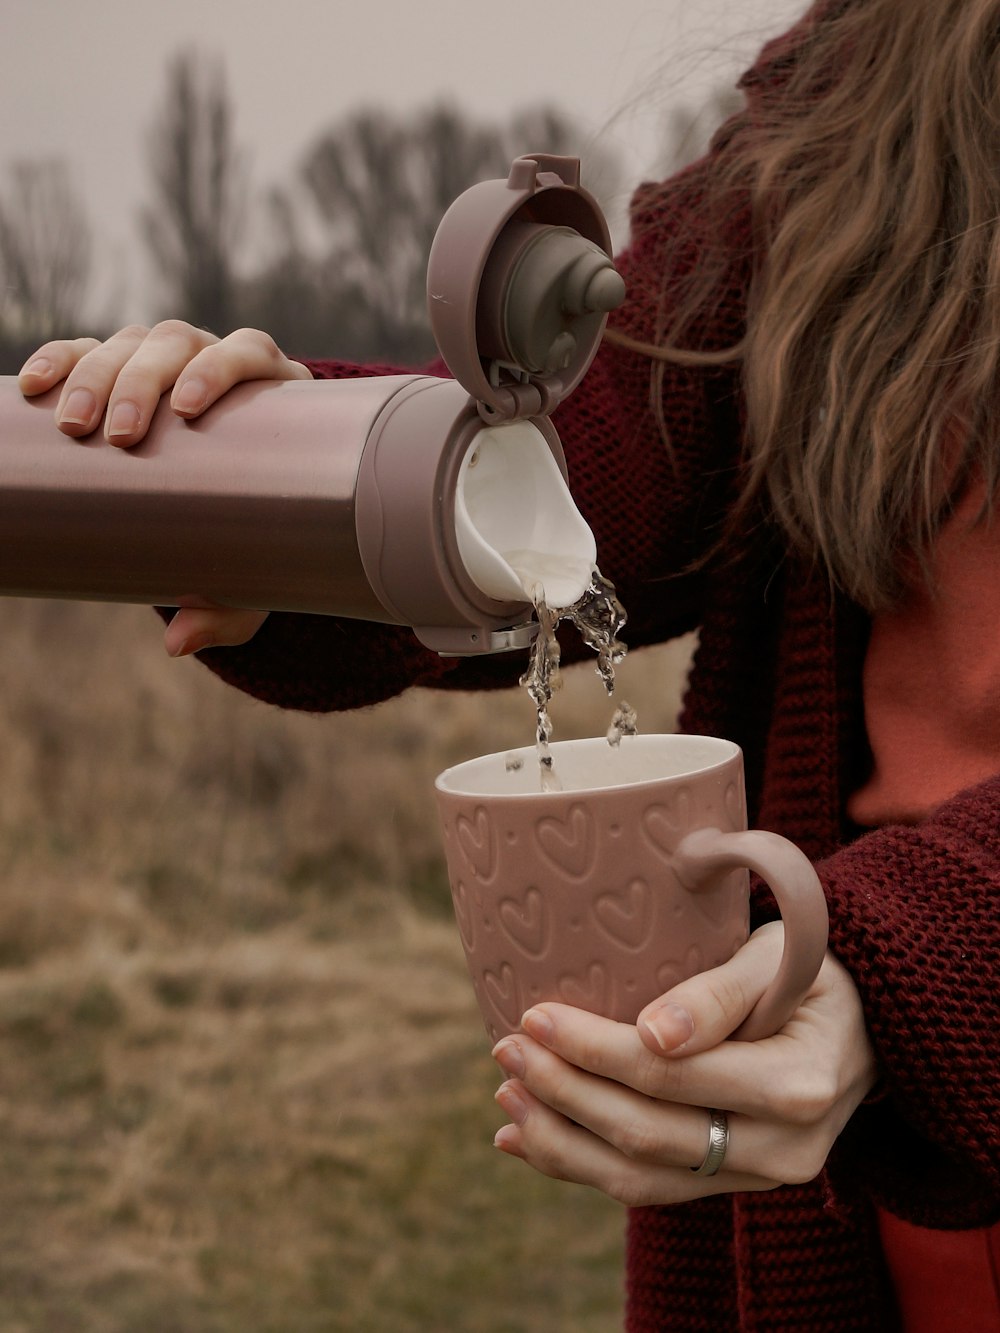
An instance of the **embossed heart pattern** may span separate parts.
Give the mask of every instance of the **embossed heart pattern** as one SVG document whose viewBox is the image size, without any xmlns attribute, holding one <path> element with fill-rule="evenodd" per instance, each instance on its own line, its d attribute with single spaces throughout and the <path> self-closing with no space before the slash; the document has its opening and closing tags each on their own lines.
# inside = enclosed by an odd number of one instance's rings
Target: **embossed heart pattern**
<svg viewBox="0 0 1000 1333">
<path fill-rule="evenodd" d="M 559 1000 L 630 1023 L 647 1003 L 689 975 L 725 962 L 746 940 L 749 927 L 748 865 L 763 874 L 779 900 L 786 923 L 786 954 L 760 1015 L 775 1028 L 789 1016 L 818 970 L 826 943 L 826 911 L 821 889 L 809 863 L 792 845 L 772 834 L 747 833 L 742 758 L 738 746 L 716 738 L 669 735 L 627 737 L 614 749 L 604 739 L 558 742 L 551 747 L 562 790 L 541 792 L 534 749 L 497 754 L 471 760 L 439 775 L 436 790 L 455 912 L 474 987 L 491 1041 L 517 1029 L 524 1009 L 541 1000 Z"/>
</svg>

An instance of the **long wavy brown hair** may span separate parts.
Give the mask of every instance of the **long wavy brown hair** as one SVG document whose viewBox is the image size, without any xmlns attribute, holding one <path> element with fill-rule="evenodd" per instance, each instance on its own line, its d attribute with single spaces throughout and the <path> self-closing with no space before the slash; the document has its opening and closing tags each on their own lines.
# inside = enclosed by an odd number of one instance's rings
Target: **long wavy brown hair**
<svg viewBox="0 0 1000 1333">
<path fill-rule="evenodd" d="M 731 256 L 707 253 L 680 287 L 672 284 L 653 358 L 686 363 L 740 360 L 749 423 L 743 511 L 763 500 L 793 545 L 819 559 L 838 585 L 872 610 L 893 602 L 914 559 L 923 563 L 935 535 L 974 475 L 982 473 L 988 498 L 996 492 L 1000 468 L 1000 0 L 826 0 L 812 8 L 783 42 L 772 46 L 748 82 L 746 107 L 717 134 L 710 156 L 710 194 L 723 236 L 736 199 L 749 200 L 755 260 L 749 287 L 745 338 L 722 353 L 699 351 L 692 335 Z"/>
</svg>

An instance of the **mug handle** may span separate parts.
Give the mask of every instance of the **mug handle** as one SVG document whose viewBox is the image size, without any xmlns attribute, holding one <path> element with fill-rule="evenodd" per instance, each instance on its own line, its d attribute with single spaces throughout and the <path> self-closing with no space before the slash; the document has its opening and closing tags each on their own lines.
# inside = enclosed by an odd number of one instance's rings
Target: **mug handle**
<svg viewBox="0 0 1000 1333">
<path fill-rule="evenodd" d="M 779 907 L 785 930 L 783 952 L 776 975 L 741 1026 L 732 1035 L 736 1039 L 752 1041 L 772 1035 L 781 1029 L 800 1004 L 819 971 L 827 949 L 829 921 L 824 891 L 812 864 L 796 845 L 778 834 L 760 830 L 733 832 L 704 827 L 687 834 L 676 847 L 674 864 L 680 880 L 693 892 L 705 886 L 721 871 L 744 867 L 758 874 L 770 888 Z"/>
</svg>

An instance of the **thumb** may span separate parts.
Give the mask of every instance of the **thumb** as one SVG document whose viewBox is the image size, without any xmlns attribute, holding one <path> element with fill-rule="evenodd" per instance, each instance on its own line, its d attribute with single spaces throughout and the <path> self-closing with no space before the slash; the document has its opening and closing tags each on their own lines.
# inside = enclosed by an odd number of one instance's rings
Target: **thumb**
<svg viewBox="0 0 1000 1333">
<path fill-rule="evenodd" d="M 648 1005 L 638 1016 L 637 1027 L 641 1040 L 657 1055 L 688 1055 L 710 1049 L 730 1036 L 741 1026 L 765 991 L 777 971 L 782 951 L 784 930 L 781 922 L 773 922 L 758 929 L 728 962 L 685 980 Z"/>
<path fill-rule="evenodd" d="M 208 609 L 187 607 L 179 610 L 166 627 L 164 645 L 169 656 L 180 657 L 209 647 L 240 645 L 250 640 L 267 618 L 267 612 L 229 609 Z"/>
</svg>

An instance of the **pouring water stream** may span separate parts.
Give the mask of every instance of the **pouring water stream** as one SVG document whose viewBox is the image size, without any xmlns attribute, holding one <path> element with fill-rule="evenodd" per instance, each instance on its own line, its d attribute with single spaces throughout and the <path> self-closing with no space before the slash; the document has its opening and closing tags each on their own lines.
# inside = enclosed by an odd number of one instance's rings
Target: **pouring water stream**
<svg viewBox="0 0 1000 1333">
<path fill-rule="evenodd" d="M 519 682 L 526 689 L 536 708 L 536 741 L 540 768 L 541 790 L 561 790 L 549 746 L 553 728 L 548 707 L 558 683 L 560 648 L 556 633 L 560 621 L 566 620 L 576 628 L 585 643 L 598 653 L 598 671 L 610 699 L 615 690 L 615 670 L 625 656 L 627 646 L 617 637 L 626 622 L 626 615 L 613 586 L 595 566 L 583 595 L 574 604 L 562 609 L 552 609 L 546 604 L 544 586 L 541 581 L 524 579 L 526 591 L 533 601 L 539 625 L 538 633 L 531 650 L 529 666 Z M 623 736 L 637 734 L 636 711 L 623 700 L 615 710 L 607 734 L 609 745 L 617 747 Z"/>
</svg>

